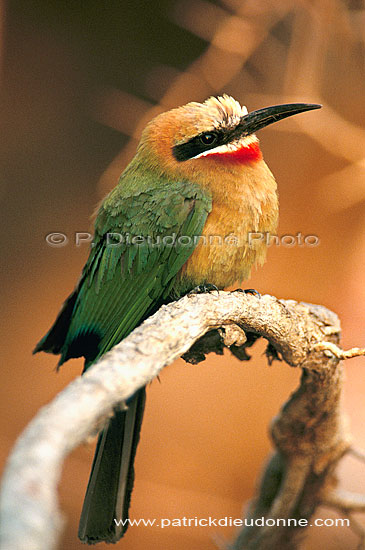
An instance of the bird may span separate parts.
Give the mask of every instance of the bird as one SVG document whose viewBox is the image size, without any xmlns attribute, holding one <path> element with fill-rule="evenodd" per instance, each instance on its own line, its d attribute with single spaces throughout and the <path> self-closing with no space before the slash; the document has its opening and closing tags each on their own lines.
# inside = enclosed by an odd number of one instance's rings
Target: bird
<svg viewBox="0 0 365 550">
<path fill-rule="evenodd" d="M 263 158 L 256 132 L 262 128 L 290 116 L 322 107 L 318 104 L 296 103 L 271 106 L 250 112 L 231 96 L 225 94 L 199 102 L 191 102 L 160 114 L 148 123 L 143 132 L 135 156 L 122 173 L 116 186 L 101 203 L 95 219 L 95 230 L 89 256 L 75 289 L 65 301 L 52 327 L 35 347 L 34 354 L 41 351 L 60 355 L 58 367 L 71 358 L 84 357 L 86 370 L 162 305 L 192 292 L 209 291 L 212 287 L 220 290 L 248 279 L 253 266 L 260 266 L 266 258 L 267 244 L 266 239 L 250 239 L 249 234 L 275 234 L 278 221 L 278 198 L 276 181 Z M 145 401 L 145 388 L 141 388 L 126 402 L 116 406 L 99 435 L 80 520 L 78 536 L 84 542 L 91 544 L 99 542 L 116 543 L 128 528 L 129 509 L 134 480 L 134 461 L 140 433 Z"/>
</svg>

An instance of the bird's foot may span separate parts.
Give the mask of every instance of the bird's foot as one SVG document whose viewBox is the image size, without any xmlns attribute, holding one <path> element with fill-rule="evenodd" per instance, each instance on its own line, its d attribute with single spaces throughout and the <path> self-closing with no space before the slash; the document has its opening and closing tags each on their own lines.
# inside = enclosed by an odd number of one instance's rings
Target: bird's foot
<svg viewBox="0 0 365 550">
<path fill-rule="evenodd" d="M 250 294 L 256 296 L 259 300 L 261 297 L 261 295 L 257 290 L 253 289 L 243 289 L 239 288 L 237 289 L 236 289 L 232 292 L 239 292 L 247 294 Z"/>
<path fill-rule="evenodd" d="M 189 296 L 197 294 L 209 293 L 215 291 L 219 293 L 219 290 L 217 286 L 213 284 L 208 283 L 204 283 L 197 286 L 188 293 L 188 297 Z"/>
</svg>

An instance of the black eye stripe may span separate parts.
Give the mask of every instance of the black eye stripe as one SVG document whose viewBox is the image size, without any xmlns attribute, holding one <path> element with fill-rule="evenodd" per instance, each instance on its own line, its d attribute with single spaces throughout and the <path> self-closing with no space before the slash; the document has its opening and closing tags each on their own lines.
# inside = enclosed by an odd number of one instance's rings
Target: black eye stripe
<svg viewBox="0 0 365 550">
<path fill-rule="evenodd" d="M 174 146 L 172 150 L 174 156 L 177 161 L 186 161 L 202 153 L 218 146 L 223 145 L 229 142 L 231 132 L 223 129 L 215 130 L 202 133 L 192 138 L 187 142 Z"/>
</svg>

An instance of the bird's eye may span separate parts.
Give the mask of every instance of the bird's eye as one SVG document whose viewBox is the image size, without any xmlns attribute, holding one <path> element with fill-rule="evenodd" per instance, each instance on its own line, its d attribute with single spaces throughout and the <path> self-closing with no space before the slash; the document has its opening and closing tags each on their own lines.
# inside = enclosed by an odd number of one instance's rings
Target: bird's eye
<svg viewBox="0 0 365 550">
<path fill-rule="evenodd" d="M 212 133 L 205 133 L 200 136 L 200 141 L 205 145 L 209 145 L 213 144 L 216 140 L 217 138 L 216 134 Z"/>
</svg>

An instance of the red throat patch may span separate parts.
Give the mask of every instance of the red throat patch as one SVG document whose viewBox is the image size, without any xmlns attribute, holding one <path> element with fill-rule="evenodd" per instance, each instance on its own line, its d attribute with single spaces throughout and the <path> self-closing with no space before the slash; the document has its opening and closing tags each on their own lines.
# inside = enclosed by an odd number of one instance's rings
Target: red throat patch
<svg viewBox="0 0 365 550">
<path fill-rule="evenodd" d="M 206 158 L 224 161 L 227 162 L 240 163 L 244 164 L 249 162 L 261 160 L 262 158 L 262 154 L 258 142 L 254 142 L 247 146 L 243 146 L 238 149 L 233 151 L 220 152 L 209 154 Z"/>
</svg>

